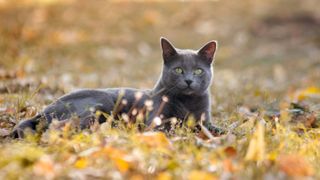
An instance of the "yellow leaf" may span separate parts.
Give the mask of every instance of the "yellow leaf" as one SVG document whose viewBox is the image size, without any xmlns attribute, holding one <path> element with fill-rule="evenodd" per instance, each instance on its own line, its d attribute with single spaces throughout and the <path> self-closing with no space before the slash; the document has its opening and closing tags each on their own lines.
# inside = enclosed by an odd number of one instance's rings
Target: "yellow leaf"
<svg viewBox="0 0 320 180">
<path fill-rule="evenodd" d="M 171 180 L 172 179 L 172 175 L 170 173 L 166 172 L 161 172 L 163 173 L 159 173 L 156 179 L 159 180 Z"/>
<path fill-rule="evenodd" d="M 210 173 L 202 171 L 196 170 L 194 170 L 190 172 L 188 178 L 190 180 L 213 180 L 218 179 L 215 176 Z"/>
<path fill-rule="evenodd" d="M 301 101 L 307 98 L 307 97 L 311 97 L 315 96 L 320 97 L 320 88 L 312 86 L 310 87 L 309 87 L 305 89 L 298 91 L 295 95 L 295 100 Z"/>
<path fill-rule="evenodd" d="M 256 119 L 255 117 L 251 117 L 248 119 L 249 120 L 245 122 L 239 126 L 239 128 L 244 129 L 250 129 L 254 128 L 254 126 Z"/>
<path fill-rule="evenodd" d="M 81 169 L 86 168 L 88 164 L 87 160 L 85 158 L 81 158 L 77 160 L 74 165 L 76 168 Z"/>
<path fill-rule="evenodd" d="M 265 156 L 265 148 L 264 131 L 264 126 L 260 123 L 258 123 L 256 127 L 256 129 L 250 141 L 250 142 L 246 155 L 245 160 L 252 161 L 260 161 L 264 160 Z"/>
<path fill-rule="evenodd" d="M 134 166 L 132 160 L 128 159 L 128 157 L 127 153 L 123 151 L 110 146 L 104 147 L 101 151 L 93 153 L 92 157 L 98 158 L 99 157 L 102 155 L 106 157 L 104 158 L 110 159 L 115 165 L 119 171 L 123 173 L 127 172 L 130 168 Z"/>
<path fill-rule="evenodd" d="M 278 155 L 278 153 L 276 152 L 272 152 L 268 154 L 268 159 L 272 161 L 275 161 Z"/>
<path fill-rule="evenodd" d="M 117 167 L 120 172 L 124 173 L 128 171 L 130 167 L 130 163 L 129 165 L 130 162 L 126 160 L 122 157 L 114 157 L 113 160 Z"/>
</svg>

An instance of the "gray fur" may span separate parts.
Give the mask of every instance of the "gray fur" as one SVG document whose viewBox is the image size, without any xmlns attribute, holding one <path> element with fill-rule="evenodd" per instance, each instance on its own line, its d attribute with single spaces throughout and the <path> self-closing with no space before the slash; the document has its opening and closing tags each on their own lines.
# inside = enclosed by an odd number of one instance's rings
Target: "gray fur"
<svg viewBox="0 0 320 180">
<path fill-rule="evenodd" d="M 143 112 L 145 115 L 144 123 L 148 126 L 152 124 L 154 117 L 160 117 L 165 123 L 158 128 L 168 131 L 170 127 L 169 119 L 173 117 L 183 121 L 191 115 L 198 121 L 203 118 L 204 124 L 209 130 L 214 131 L 218 130 L 211 123 L 210 115 L 211 111 L 210 106 L 210 94 L 209 89 L 213 75 L 213 70 L 212 63 L 216 49 L 216 42 L 212 41 L 208 43 L 198 51 L 190 50 L 176 49 L 166 38 L 161 38 L 161 44 L 163 55 L 163 67 L 161 75 L 157 83 L 153 89 L 149 90 L 142 90 L 127 88 L 101 89 L 88 89 L 76 91 L 63 96 L 56 101 L 49 105 L 39 114 L 31 119 L 23 121 L 17 125 L 12 134 L 15 138 L 23 136 L 23 131 L 27 128 L 34 130 L 42 117 L 48 125 L 55 119 L 59 121 L 69 119 L 73 116 L 79 117 L 80 121 L 80 126 L 82 129 L 90 127 L 88 119 L 92 118 L 97 110 L 101 111 L 113 116 L 116 119 L 124 113 L 130 116 L 134 120 L 137 114 L 133 114 L 133 109 L 139 112 Z M 146 100 L 153 101 L 153 108 L 149 113 L 146 109 Z M 201 68 L 203 72 L 199 75 L 193 74 L 197 68 Z M 103 116 L 100 116 L 99 123 L 103 123 L 107 119 Z M 181 74 L 174 72 L 177 67 L 183 70 Z M 143 96 L 137 99 L 137 91 Z M 168 98 L 168 102 L 164 102 L 164 98 Z"/>
</svg>

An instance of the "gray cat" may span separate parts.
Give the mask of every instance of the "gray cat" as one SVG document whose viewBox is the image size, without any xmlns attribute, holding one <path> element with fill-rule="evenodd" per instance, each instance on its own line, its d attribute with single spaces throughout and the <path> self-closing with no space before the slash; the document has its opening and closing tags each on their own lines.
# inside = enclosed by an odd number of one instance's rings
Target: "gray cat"
<svg viewBox="0 0 320 180">
<path fill-rule="evenodd" d="M 142 90 L 127 88 L 95 89 L 79 90 L 63 96 L 56 101 L 49 105 L 40 113 L 31 119 L 23 121 L 15 127 L 12 136 L 16 138 L 23 137 L 23 131 L 28 128 L 34 131 L 41 120 L 45 120 L 46 128 L 55 119 L 61 121 L 69 119 L 74 116 L 78 117 L 80 128 L 83 129 L 88 128 L 92 123 L 92 119 L 97 119 L 100 124 L 106 121 L 107 116 L 111 116 L 115 119 L 121 118 L 128 121 L 135 121 L 142 117 L 142 120 L 146 127 L 151 127 L 160 130 L 169 131 L 173 127 L 171 121 L 178 119 L 180 123 L 192 116 L 198 123 L 200 122 L 213 133 L 219 134 L 220 130 L 211 124 L 210 94 L 209 89 L 213 75 L 213 69 L 212 64 L 217 46 L 215 41 L 209 42 L 197 51 L 185 49 L 176 49 L 166 38 L 161 38 L 161 43 L 163 59 L 163 67 L 161 75 L 155 87 L 151 90 Z M 96 118 L 97 110 L 103 114 Z"/>
</svg>

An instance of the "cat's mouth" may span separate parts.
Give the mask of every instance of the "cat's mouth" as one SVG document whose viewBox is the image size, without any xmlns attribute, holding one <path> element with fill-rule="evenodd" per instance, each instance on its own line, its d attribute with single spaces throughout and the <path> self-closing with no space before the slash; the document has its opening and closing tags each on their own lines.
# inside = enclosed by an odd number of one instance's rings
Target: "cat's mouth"
<svg viewBox="0 0 320 180">
<path fill-rule="evenodd" d="M 194 90 L 189 86 L 185 88 L 184 87 L 183 92 L 184 94 L 189 95 L 194 94 Z"/>
</svg>

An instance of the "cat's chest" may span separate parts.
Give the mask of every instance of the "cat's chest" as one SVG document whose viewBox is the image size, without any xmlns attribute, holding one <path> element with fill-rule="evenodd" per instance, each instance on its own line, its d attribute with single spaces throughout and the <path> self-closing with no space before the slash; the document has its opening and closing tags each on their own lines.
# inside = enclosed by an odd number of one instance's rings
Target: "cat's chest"
<svg viewBox="0 0 320 180">
<path fill-rule="evenodd" d="M 188 117 L 190 115 L 197 115 L 206 111 L 207 107 L 207 105 L 206 100 L 201 97 L 196 97 L 192 98 L 188 97 L 181 97 L 179 98 L 172 98 L 172 101 L 169 103 L 168 108 L 171 110 L 172 116 L 175 116 L 183 119 L 184 118 Z"/>
</svg>

